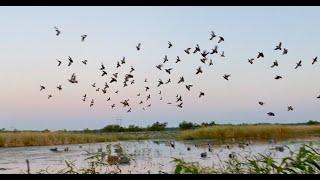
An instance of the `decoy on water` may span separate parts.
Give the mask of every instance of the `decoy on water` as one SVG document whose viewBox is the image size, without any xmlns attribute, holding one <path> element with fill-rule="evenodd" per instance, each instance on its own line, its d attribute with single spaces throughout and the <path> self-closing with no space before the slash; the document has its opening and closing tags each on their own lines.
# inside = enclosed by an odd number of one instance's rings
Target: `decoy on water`
<svg viewBox="0 0 320 180">
<path fill-rule="evenodd" d="M 258 52 L 257 60 L 259 58 L 264 58 L 264 56 L 263 52 Z"/>
<path fill-rule="evenodd" d="M 209 53 L 212 54 L 218 53 L 218 48 L 217 44 L 214 48 L 215 49 L 211 49 L 213 50 Z"/>
<path fill-rule="evenodd" d="M 302 61 L 300 59 L 299 63 L 298 61 L 295 67 L 296 70 L 297 68 L 302 66 Z"/>
<path fill-rule="evenodd" d="M 284 151 L 284 147 L 282 146 L 277 146 L 274 148 L 276 151 L 283 152 Z"/>
<path fill-rule="evenodd" d="M 288 53 L 288 49 L 284 48 L 283 51 L 282 55 L 284 55 Z"/>
<path fill-rule="evenodd" d="M 229 156 L 230 159 L 234 159 L 235 158 L 235 154 L 234 153 L 230 153 Z"/>
<path fill-rule="evenodd" d="M 178 82 L 178 84 L 184 82 L 184 77 L 183 76 L 181 77 L 180 78 Z"/>
<path fill-rule="evenodd" d="M 292 106 L 288 106 L 288 111 L 293 111 L 293 107 Z"/>
<path fill-rule="evenodd" d="M 186 85 L 187 90 L 190 91 L 190 88 L 194 85 Z"/>
<path fill-rule="evenodd" d="M 62 85 L 58 85 L 60 86 L 57 86 L 57 89 L 61 91 L 62 89 Z"/>
<path fill-rule="evenodd" d="M 61 61 L 57 59 L 58 63 L 58 66 L 60 66 L 62 62 Z"/>
<path fill-rule="evenodd" d="M 204 92 L 200 92 L 199 97 L 200 98 L 205 95 Z"/>
<path fill-rule="evenodd" d="M 248 62 L 251 64 L 253 64 L 254 58 L 250 58 L 249 60 L 248 58 Z"/>
<path fill-rule="evenodd" d="M 179 57 L 180 56 L 177 56 L 175 64 L 176 63 L 177 63 L 181 61 Z"/>
<path fill-rule="evenodd" d="M 163 64 L 158 64 L 160 65 L 156 65 L 156 68 L 160 69 L 158 70 L 162 70 L 162 68 Z"/>
<path fill-rule="evenodd" d="M 75 73 L 73 73 L 70 79 L 67 80 L 71 83 L 78 83 L 77 79 L 76 81 L 76 77 Z"/>
<path fill-rule="evenodd" d="M 81 41 L 83 42 L 87 36 L 86 34 L 82 35 L 81 36 Z"/>
<path fill-rule="evenodd" d="M 257 102 L 259 103 L 259 105 L 263 106 L 265 103 L 261 101 Z"/>
<path fill-rule="evenodd" d="M 83 60 L 82 62 L 83 64 L 87 65 L 87 60 Z"/>
<path fill-rule="evenodd" d="M 164 59 L 163 63 L 165 63 L 169 60 L 168 59 L 166 54 L 165 57 L 162 59 Z"/>
<path fill-rule="evenodd" d="M 194 51 L 192 52 L 195 53 L 200 52 L 200 46 L 197 44 Z"/>
<path fill-rule="evenodd" d="M 282 79 L 282 76 L 277 75 L 275 78 L 277 80 Z"/>
<path fill-rule="evenodd" d="M 207 152 L 204 152 L 200 154 L 201 158 L 206 158 L 207 156 Z"/>
<path fill-rule="evenodd" d="M 218 43 L 220 43 L 224 41 L 224 38 L 221 36 L 219 36 L 219 40 Z"/>
<path fill-rule="evenodd" d="M 191 48 L 188 48 L 183 51 L 187 53 L 187 54 L 191 54 L 190 53 Z"/>
<path fill-rule="evenodd" d="M 229 80 L 229 77 L 232 75 L 230 74 L 225 74 L 223 77 L 224 79 Z"/>
<path fill-rule="evenodd" d="M 59 36 L 61 32 L 56 26 L 54 28 L 56 32 L 56 36 Z"/>
<path fill-rule="evenodd" d="M 275 116 L 276 115 L 272 112 L 268 112 L 267 115 L 271 116 Z"/>
<path fill-rule="evenodd" d="M 317 62 L 317 58 L 319 58 L 317 56 L 313 58 L 312 65 L 316 62 Z"/>
<path fill-rule="evenodd" d="M 137 51 L 139 51 L 141 48 L 141 43 L 137 43 L 139 44 L 136 46 Z"/>
<path fill-rule="evenodd" d="M 174 142 L 170 142 L 170 146 L 173 148 L 175 148 L 175 143 Z"/>
<path fill-rule="evenodd" d="M 209 40 L 214 40 L 212 39 L 216 37 L 216 34 L 213 32 L 215 31 L 211 31 L 210 38 Z"/>
<path fill-rule="evenodd" d="M 71 66 L 72 62 L 73 64 L 73 60 L 69 55 L 68 59 L 69 61 L 68 66 Z"/>
<path fill-rule="evenodd" d="M 58 148 L 56 146 L 55 148 L 51 148 L 50 151 L 54 152 L 58 152 Z"/>
<path fill-rule="evenodd" d="M 271 68 L 275 68 L 273 67 L 278 66 L 278 63 L 276 59 L 271 66 Z"/>
<path fill-rule="evenodd" d="M 173 46 L 171 42 L 169 40 L 168 42 L 168 48 L 171 48 Z"/>
<path fill-rule="evenodd" d="M 281 45 L 282 47 L 282 42 L 279 42 L 279 43 L 275 48 L 274 50 L 282 50 Z"/>
<path fill-rule="evenodd" d="M 40 91 L 44 90 L 45 88 L 45 86 L 40 85 Z"/>
<path fill-rule="evenodd" d="M 199 66 L 196 70 L 196 74 L 195 72 L 196 75 L 200 73 L 203 73 L 201 66 Z"/>
<path fill-rule="evenodd" d="M 172 68 L 169 68 L 167 69 L 164 70 L 169 74 L 171 73 Z"/>
</svg>

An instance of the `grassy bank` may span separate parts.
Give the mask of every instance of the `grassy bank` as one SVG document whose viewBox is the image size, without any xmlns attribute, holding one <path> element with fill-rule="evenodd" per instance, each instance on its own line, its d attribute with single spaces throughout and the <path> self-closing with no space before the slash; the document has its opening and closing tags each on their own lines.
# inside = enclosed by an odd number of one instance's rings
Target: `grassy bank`
<svg viewBox="0 0 320 180">
<path fill-rule="evenodd" d="M 231 126 L 214 126 L 202 128 L 191 130 L 187 130 L 182 132 L 178 135 L 178 139 L 185 140 L 213 139 L 217 140 L 226 141 L 234 139 L 236 141 L 250 140 L 265 141 L 272 139 L 279 141 L 295 138 L 304 138 L 312 136 L 320 136 L 320 125 L 315 125 L 311 126 L 305 125 L 294 126 L 286 125 L 251 125 L 235 126 L 229 125 Z"/>
<path fill-rule="evenodd" d="M 111 133 L 104 133 L 100 134 L 84 133 L 52 132 L 15 132 L 17 133 L 9 132 L 0 133 L 0 147 L 12 147 L 35 146 L 57 145 L 72 144 L 92 143 L 99 142 L 106 142 L 122 140 L 134 140 L 155 139 L 166 139 L 175 137 L 175 132 L 133 132 Z"/>
</svg>

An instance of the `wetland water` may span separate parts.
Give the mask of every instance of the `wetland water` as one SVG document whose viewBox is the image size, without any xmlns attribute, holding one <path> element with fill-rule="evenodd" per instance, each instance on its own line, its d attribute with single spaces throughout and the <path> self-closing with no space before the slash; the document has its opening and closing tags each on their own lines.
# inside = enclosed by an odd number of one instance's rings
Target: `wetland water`
<svg viewBox="0 0 320 180">
<path fill-rule="evenodd" d="M 277 146 L 287 145 L 292 151 L 297 151 L 303 143 L 312 142 L 318 149 L 320 145 L 318 140 L 289 141 L 272 144 L 270 143 L 255 143 L 241 147 L 237 144 L 229 145 L 229 150 L 226 145 L 213 145 L 210 153 L 207 143 L 211 141 L 179 141 L 175 142 L 175 148 L 171 147 L 169 141 L 161 141 L 145 140 L 143 141 L 123 141 L 102 143 L 52 146 L 30 147 L 6 148 L 0 148 L 0 174 L 15 173 L 26 173 L 27 168 L 26 159 L 30 162 L 31 173 L 38 173 L 41 169 L 45 169 L 53 173 L 61 169 L 66 168 L 65 160 L 73 161 L 77 168 L 88 167 L 88 162 L 84 160 L 89 156 L 88 153 L 97 153 L 99 150 L 106 151 L 107 144 L 111 145 L 113 151 L 116 144 L 120 144 L 125 153 L 129 155 L 134 159 L 130 161 L 130 164 L 120 165 L 121 173 L 173 173 L 175 165 L 172 158 L 181 158 L 188 162 L 197 162 L 201 165 L 209 167 L 223 168 L 222 162 L 228 159 L 230 153 L 235 153 L 238 157 L 242 158 L 255 155 L 259 153 L 266 154 L 270 154 L 276 159 L 289 155 L 290 151 L 285 148 L 283 152 L 277 151 L 273 148 Z M 201 153 L 207 152 L 207 158 L 201 158 Z M 53 152 L 49 149 L 58 147 L 59 152 Z M 66 147 L 70 148 L 68 152 L 63 151 Z M 115 168 L 110 167 L 109 172 Z"/>
</svg>

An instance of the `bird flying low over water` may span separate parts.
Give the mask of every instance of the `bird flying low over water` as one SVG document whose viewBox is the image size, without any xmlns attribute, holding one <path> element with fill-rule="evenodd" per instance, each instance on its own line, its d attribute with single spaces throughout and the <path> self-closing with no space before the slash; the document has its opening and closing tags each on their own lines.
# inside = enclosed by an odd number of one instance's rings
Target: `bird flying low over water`
<svg viewBox="0 0 320 180">
<path fill-rule="evenodd" d="M 56 32 L 56 36 L 59 36 L 61 32 L 56 26 L 54 28 Z"/>
<path fill-rule="evenodd" d="M 272 112 L 268 112 L 267 115 L 271 116 L 275 116 L 276 115 Z"/>
<path fill-rule="evenodd" d="M 297 68 L 302 66 L 302 61 L 300 59 L 299 63 L 298 61 L 295 67 L 296 70 Z"/>
<path fill-rule="evenodd" d="M 317 62 L 317 58 L 319 58 L 317 56 L 313 58 L 312 65 L 316 62 Z"/>
<path fill-rule="evenodd" d="M 209 40 L 214 40 L 212 39 L 216 37 L 216 34 L 213 32 L 215 31 L 211 31 L 210 38 Z"/>
<path fill-rule="evenodd" d="M 58 63 L 58 66 L 60 66 L 62 62 L 61 61 L 57 59 Z"/>
<path fill-rule="evenodd" d="M 282 42 L 279 42 L 279 43 L 275 48 L 274 50 L 282 50 L 281 45 L 282 47 Z"/>
<path fill-rule="evenodd" d="M 293 111 L 293 107 L 292 106 L 288 106 L 288 111 Z"/>
<path fill-rule="evenodd" d="M 230 74 L 225 74 L 223 77 L 224 79 L 229 80 L 229 77 L 232 75 Z"/>
<path fill-rule="evenodd" d="M 40 91 L 44 90 L 45 88 L 45 86 L 40 85 Z"/>
<path fill-rule="evenodd" d="M 168 48 L 171 48 L 173 46 L 171 42 L 169 40 L 168 42 Z"/>
<path fill-rule="evenodd" d="M 81 41 L 83 42 L 87 36 L 86 34 L 82 35 L 81 36 Z"/>
</svg>

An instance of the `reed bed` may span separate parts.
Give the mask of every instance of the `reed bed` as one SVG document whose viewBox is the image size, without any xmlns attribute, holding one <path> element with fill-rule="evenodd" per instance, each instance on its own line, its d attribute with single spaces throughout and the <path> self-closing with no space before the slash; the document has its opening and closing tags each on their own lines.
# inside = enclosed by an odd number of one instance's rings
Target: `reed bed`
<svg viewBox="0 0 320 180">
<path fill-rule="evenodd" d="M 223 126 L 215 126 L 207 127 L 191 130 L 187 130 L 182 132 L 178 135 L 178 139 L 185 140 L 214 139 L 220 141 L 226 141 L 230 140 L 239 141 L 255 140 L 262 141 L 266 141 L 270 140 L 281 141 L 296 138 L 308 138 L 316 136 L 320 136 L 320 125 L 301 125 L 297 126 L 283 125 L 243 125 L 239 126 L 233 125 L 225 125 L 227 126 L 221 125 Z"/>
</svg>

